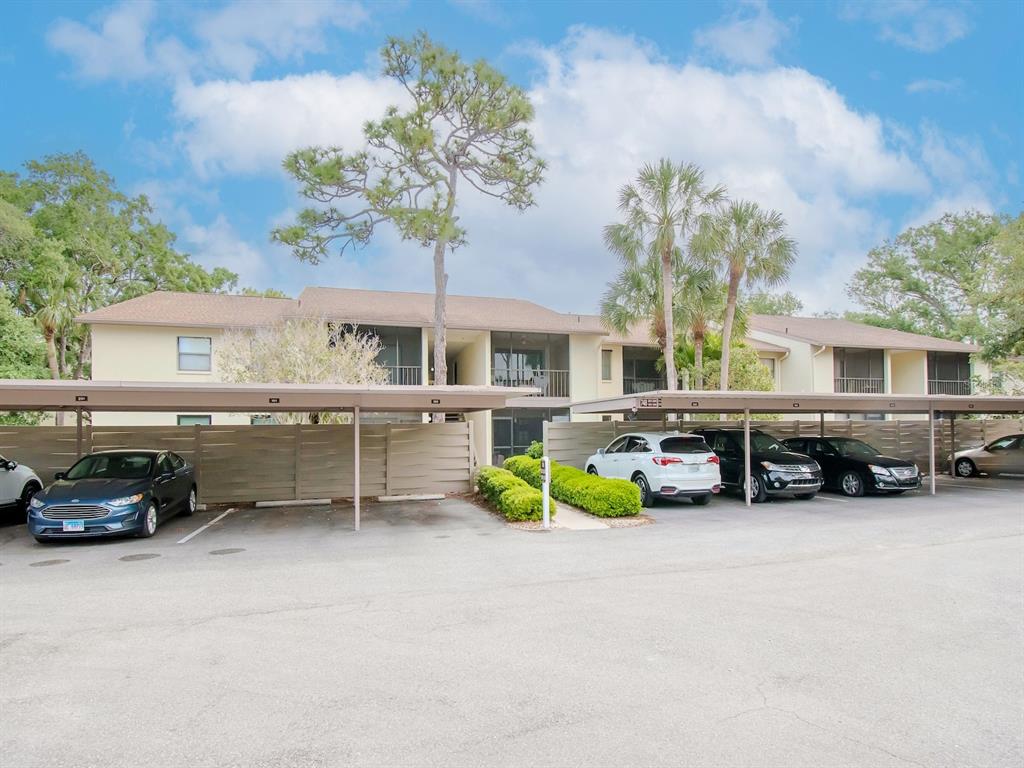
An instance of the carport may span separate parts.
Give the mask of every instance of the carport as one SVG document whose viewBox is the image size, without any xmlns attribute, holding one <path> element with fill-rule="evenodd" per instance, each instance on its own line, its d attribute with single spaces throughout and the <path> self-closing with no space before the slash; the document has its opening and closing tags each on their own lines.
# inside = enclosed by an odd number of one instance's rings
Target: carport
<svg viewBox="0 0 1024 768">
<path fill-rule="evenodd" d="M 634 417 L 639 414 L 656 415 L 664 421 L 669 413 L 742 413 L 744 428 L 744 476 L 750 478 L 750 413 L 815 413 L 819 415 L 821 436 L 825 435 L 825 413 L 879 413 L 927 415 L 929 428 L 929 462 L 930 494 L 936 494 L 935 457 L 935 413 L 949 413 L 953 418 L 957 414 L 1024 414 L 1024 397 L 995 396 L 823 393 L 697 391 L 673 391 L 663 390 L 628 396 L 621 396 L 578 402 L 571 405 L 572 414 L 621 414 Z M 745 482 L 745 503 L 751 505 L 749 482 Z"/>
<path fill-rule="evenodd" d="M 360 426 L 362 414 L 367 412 L 460 413 L 506 408 L 509 399 L 537 393 L 537 389 L 488 386 L 405 386 L 383 385 L 361 386 L 311 384 L 235 384 L 208 382 L 161 382 L 9 380 L 0 382 L 0 411 L 62 411 L 76 413 L 78 454 L 82 447 L 83 413 L 101 411 L 115 412 L 240 413 L 293 413 L 338 412 L 353 414 L 353 495 L 355 530 L 360 529 Z"/>
</svg>

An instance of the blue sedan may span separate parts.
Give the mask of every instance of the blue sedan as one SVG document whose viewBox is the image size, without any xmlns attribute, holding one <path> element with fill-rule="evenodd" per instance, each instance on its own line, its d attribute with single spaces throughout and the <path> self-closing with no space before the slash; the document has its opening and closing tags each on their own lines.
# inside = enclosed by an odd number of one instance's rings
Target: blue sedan
<svg viewBox="0 0 1024 768">
<path fill-rule="evenodd" d="M 53 483 L 31 498 L 28 520 L 29 531 L 39 542 L 70 538 L 134 535 L 141 537 L 152 536 L 160 523 L 177 514 L 190 515 L 197 509 L 197 490 L 194 467 L 173 452 L 153 450 L 118 450 L 93 453 L 79 460 L 65 473 L 57 473 Z"/>
</svg>

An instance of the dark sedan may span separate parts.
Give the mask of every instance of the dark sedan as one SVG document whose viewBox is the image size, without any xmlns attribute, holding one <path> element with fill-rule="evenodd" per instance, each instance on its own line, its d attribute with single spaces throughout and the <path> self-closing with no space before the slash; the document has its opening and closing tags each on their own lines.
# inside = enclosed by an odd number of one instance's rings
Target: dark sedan
<svg viewBox="0 0 1024 768">
<path fill-rule="evenodd" d="M 862 496 L 866 492 L 899 494 L 905 491 L 919 488 L 921 484 L 921 474 L 917 465 L 911 461 L 883 455 L 874 447 L 858 439 L 843 437 L 821 437 L 817 438 L 792 438 L 784 441 L 789 448 L 810 455 L 823 469 L 825 486 L 839 491 L 848 496 Z"/>
<path fill-rule="evenodd" d="M 750 479 L 751 499 L 755 503 L 764 501 L 768 496 L 792 496 L 798 499 L 812 499 L 822 485 L 822 475 L 820 467 L 808 456 L 790 450 L 770 435 L 757 429 L 750 429 L 751 473 Z M 701 435 L 720 459 L 722 486 L 738 490 L 743 490 L 744 462 L 744 432 L 741 428 L 696 428 L 692 433 Z"/>
<path fill-rule="evenodd" d="M 194 467 L 173 452 L 152 450 L 118 450 L 94 453 L 79 460 L 65 473 L 57 473 L 54 483 L 32 496 L 27 526 L 38 541 L 48 541 L 66 538 L 130 535 L 152 537 L 160 523 L 177 514 L 190 515 L 196 510 L 197 490 Z"/>
</svg>

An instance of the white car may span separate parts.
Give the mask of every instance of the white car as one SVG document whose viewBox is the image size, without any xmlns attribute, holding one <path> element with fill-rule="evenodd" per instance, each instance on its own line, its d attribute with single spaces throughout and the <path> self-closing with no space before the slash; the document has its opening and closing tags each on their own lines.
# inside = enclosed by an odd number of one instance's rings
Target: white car
<svg viewBox="0 0 1024 768">
<path fill-rule="evenodd" d="M 0 456 L 0 510 L 16 509 L 20 514 L 27 515 L 28 505 L 33 495 L 42 488 L 42 484 L 38 476 L 28 467 Z"/>
<path fill-rule="evenodd" d="M 644 507 L 652 506 L 655 498 L 673 498 L 689 497 L 695 504 L 702 505 L 709 503 L 712 495 L 722 490 L 719 459 L 700 435 L 673 433 L 630 433 L 619 436 L 606 447 L 588 458 L 585 466 L 588 473 L 606 477 L 626 479 L 636 484 L 640 491 Z"/>
</svg>

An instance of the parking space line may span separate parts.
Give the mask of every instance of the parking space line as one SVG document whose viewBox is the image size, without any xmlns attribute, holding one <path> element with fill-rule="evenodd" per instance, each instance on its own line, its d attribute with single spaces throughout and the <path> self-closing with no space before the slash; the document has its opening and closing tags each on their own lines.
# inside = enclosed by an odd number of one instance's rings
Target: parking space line
<svg viewBox="0 0 1024 768">
<path fill-rule="evenodd" d="M 840 503 L 849 503 L 848 499 L 833 498 L 833 497 L 818 494 L 813 497 L 817 500 L 821 500 Z"/>
<path fill-rule="evenodd" d="M 943 489 L 954 488 L 960 490 L 977 490 L 1003 492 L 1012 492 L 1012 489 L 991 487 L 981 485 L 969 484 L 963 484 L 953 481 L 939 481 L 936 486 Z"/>
<path fill-rule="evenodd" d="M 219 516 L 192 532 L 176 542 L 178 544 L 184 544 L 205 530 L 221 520 L 229 514 L 237 510 L 230 508 Z"/>
</svg>

